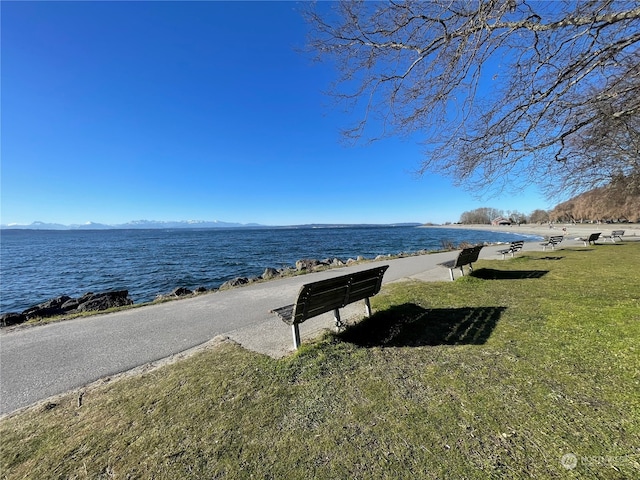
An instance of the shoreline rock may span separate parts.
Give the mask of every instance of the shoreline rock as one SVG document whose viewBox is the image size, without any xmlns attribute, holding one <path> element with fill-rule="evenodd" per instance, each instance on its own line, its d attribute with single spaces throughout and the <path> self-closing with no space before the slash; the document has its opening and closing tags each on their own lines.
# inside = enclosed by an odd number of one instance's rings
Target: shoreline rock
<svg viewBox="0 0 640 480">
<path fill-rule="evenodd" d="M 133 301 L 128 294 L 128 290 L 118 290 L 98 293 L 89 292 L 78 298 L 73 298 L 65 295 L 51 299 L 42 303 L 30 307 L 20 313 L 14 312 L 5 313 L 0 316 L 0 326 L 5 327 L 19 324 L 37 318 L 48 318 L 61 315 L 95 311 L 100 311 L 123 306 L 133 305 Z"/>
</svg>

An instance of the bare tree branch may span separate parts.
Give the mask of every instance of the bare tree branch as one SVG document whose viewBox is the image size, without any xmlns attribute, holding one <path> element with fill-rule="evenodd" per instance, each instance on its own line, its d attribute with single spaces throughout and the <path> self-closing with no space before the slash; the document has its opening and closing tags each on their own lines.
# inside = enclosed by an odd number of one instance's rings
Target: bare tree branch
<svg viewBox="0 0 640 480">
<path fill-rule="evenodd" d="M 529 3 L 523 0 L 435 0 L 431 1 L 376 2 L 350 1 L 319 5 L 305 12 L 312 28 L 310 46 L 321 59 L 333 60 L 340 75 L 331 93 L 364 118 L 345 133 L 348 137 L 374 139 L 387 135 L 418 135 L 425 144 L 425 158 L 418 171 L 433 170 L 451 175 L 457 182 L 472 185 L 484 192 L 540 184 L 551 197 L 572 193 L 601 185 L 621 176 L 638 178 L 638 115 L 640 108 L 640 7 L 636 1 L 597 0 Z"/>
</svg>

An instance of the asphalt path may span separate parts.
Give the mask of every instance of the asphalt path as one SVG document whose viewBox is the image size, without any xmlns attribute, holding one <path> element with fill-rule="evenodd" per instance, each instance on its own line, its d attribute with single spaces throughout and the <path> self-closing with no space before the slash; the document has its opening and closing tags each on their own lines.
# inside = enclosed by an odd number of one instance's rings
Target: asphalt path
<svg viewBox="0 0 640 480">
<path fill-rule="evenodd" d="M 409 279 L 429 281 L 448 281 L 450 272 L 437 264 L 455 258 L 458 252 L 446 252 L 372 262 L 299 276 L 279 279 L 169 302 L 27 328 L 8 329 L 0 334 L 0 415 L 4 415 L 59 394 L 77 389 L 101 379 L 170 357 L 208 342 L 215 337 L 223 335 L 252 350 L 276 357 L 282 357 L 293 350 L 290 328 L 269 311 L 293 302 L 302 284 L 386 264 L 390 266 L 385 274 L 383 283 Z M 331 327 L 329 313 L 301 324 L 301 335 L 303 342 L 325 328 Z M 342 315 L 345 320 L 364 313 L 362 305 L 354 304 L 345 308 Z M 496 252 L 501 247 L 483 248 L 480 258 L 500 259 Z M 525 249 L 541 250 L 537 243 L 525 244 Z"/>
</svg>

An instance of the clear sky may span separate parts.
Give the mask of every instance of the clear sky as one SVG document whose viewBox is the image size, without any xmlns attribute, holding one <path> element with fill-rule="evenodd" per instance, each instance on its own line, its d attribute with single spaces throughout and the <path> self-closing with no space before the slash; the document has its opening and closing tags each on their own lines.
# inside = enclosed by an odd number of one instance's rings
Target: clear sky
<svg viewBox="0 0 640 480">
<path fill-rule="evenodd" d="M 333 223 L 456 222 L 462 212 L 485 206 L 526 213 L 551 206 L 535 190 L 518 196 L 479 200 L 463 189 L 453 187 L 450 180 L 431 174 L 415 176 L 421 157 L 421 146 L 405 139 L 391 139 L 369 144 L 345 145 L 339 131 L 351 125 L 352 119 L 323 93 L 336 76 L 330 65 L 314 63 L 308 54 L 302 53 L 307 27 L 293 2 L 1 2 L 2 39 L 1 102 L 1 224 L 26 224 L 36 221 L 69 224 L 92 222 L 114 224 L 137 220 L 214 220 L 271 225 Z"/>
</svg>

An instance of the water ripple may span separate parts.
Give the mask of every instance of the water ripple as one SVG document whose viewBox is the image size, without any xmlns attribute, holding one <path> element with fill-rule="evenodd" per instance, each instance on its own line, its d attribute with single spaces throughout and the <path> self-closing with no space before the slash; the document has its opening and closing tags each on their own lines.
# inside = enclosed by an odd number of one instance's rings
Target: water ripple
<svg viewBox="0 0 640 480">
<path fill-rule="evenodd" d="M 199 287 L 218 288 L 224 281 L 241 276 L 260 276 L 266 267 L 277 268 L 294 265 L 297 260 L 304 258 L 324 259 L 337 257 L 344 260 L 360 256 L 371 258 L 381 255 L 440 249 L 445 241 L 455 244 L 465 241 L 471 243 L 509 241 L 522 237 L 515 234 L 453 229 L 437 229 L 406 227 L 352 227 L 348 228 L 253 229 L 52 231 L 0 230 L 0 272 L 0 312 L 21 311 L 35 304 L 60 295 L 80 296 L 89 291 L 95 292 L 118 289 L 128 289 L 135 303 L 153 300 L 156 295 L 169 292 L 180 285 L 192 289 Z"/>
</svg>

